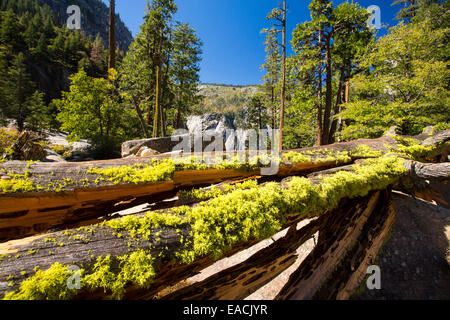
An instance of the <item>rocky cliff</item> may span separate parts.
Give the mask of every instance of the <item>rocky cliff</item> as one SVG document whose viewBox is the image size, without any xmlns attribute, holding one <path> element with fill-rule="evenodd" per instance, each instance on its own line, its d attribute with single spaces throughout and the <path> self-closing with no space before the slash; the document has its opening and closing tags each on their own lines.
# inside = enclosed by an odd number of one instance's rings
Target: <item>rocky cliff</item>
<svg viewBox="0 0 450 320">
<path fill-rule="evenodd" d="M 51 7 L 60 21 L 61 24 L 65 24 L 69 15 L 67 13 L 67 8 L 71 5 L 78 5 L 81 10 L 81 28 L 85 33 L 89 35 L 94 39 L 98 33 L 101 37 L 103 39 L 106 47 L 108 44 L 108 29 L 109 9 L 106 4 L 99 0 L 41 0 L 41 4 L 46 4 Z M 131 32 L 125 25 L 118 14 L 116 17 L 116 40 L 121 50 L 126 51 L 131 43 L 133 39 Z"/>
</svg>

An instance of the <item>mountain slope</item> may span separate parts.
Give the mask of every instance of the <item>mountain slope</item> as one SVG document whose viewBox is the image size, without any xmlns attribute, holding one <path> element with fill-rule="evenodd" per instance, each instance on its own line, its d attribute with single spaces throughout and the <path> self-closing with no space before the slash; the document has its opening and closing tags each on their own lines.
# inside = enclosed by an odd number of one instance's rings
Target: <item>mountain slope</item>
<svg viewBox="0 0 450 320">
<path fill-rule="evenodd" d="M 248 105 L 249 101 L 259 90 L 257 86 L 250 85 L 248 86 L 239 86 L 215 84 L 200 84 L 198 88 L 199 90 L 199 95 L 203 96 L 204 98 L 200 104 L 199 109 L 195 112 L 201 114 L 212 112 L 225 114 L 230 113 L 237 114 L 243 111 Z"/>
<path fill-rule="evenodd" d="M 106 47 L 107 46 L 108 32 L 109 10 L 107 6 L 100 0 L 40 0 L 41 4 L 47 4 L 55 13 L 61 24 L 65 24 L 69 15 L 67 13 L 67 8 L 71 5 L 78 5 L 81 10 L 81 29 L 88 35 L 94 39 L 98 33 L 104 41 Z M 132 34 L 121 19 L 119 15 L 116 15 L 116 40 L 120 50 L 126 51 L 133 40 Z"/>
</svg>

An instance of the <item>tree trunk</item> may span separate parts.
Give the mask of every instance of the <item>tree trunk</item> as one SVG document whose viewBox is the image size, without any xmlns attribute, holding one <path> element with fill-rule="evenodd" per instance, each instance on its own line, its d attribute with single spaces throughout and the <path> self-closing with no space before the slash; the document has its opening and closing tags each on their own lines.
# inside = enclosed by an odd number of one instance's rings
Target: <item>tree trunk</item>
<svg viewBox="0 0 450 320">
<path fill-rule="evenodd" d="M 165 109 L 163 104 L 160 104 L 160 110 L 161 132 L 161 137 L 165 137 L 166 135 L 165 117 L 164 115 L 165 113 L 164 109 Z"/>
<path fill-rule="evenodd" d="M 176 171 L 171 180 L 152 184 L 114 183 L 106 180 L 81 188 L 74 184 L 63 187 L 59 191 L 49 190 L 24 193 L 0 194 L 0 225 L 14 220 L 24 223 L 35 223 L 40 229 L 41 235 L 0 246 L 0 294 L 17 289 L 24 280 L 35 274 L 35 268 L 38 264 L 41 270 L 46 270 L 56 262 L 67 266 L 76 265 L 90 272 L 95 258 L 110 255 L 115 264 L 121 256 L 140 249 L 149 250 L 155 259 L 156 276 L 146 289 L 127 285 L 124 299 L 152 299 L 156 293 L 196 274 L 214 261 L 208 257 L 197 258 L 192 264 L 180 264 L 174 253 L 185 249 L 186 241 L 180 242 L 181 236 L 186 240 L 192 239 L 191 221 L 176 227 L 165 226 L 152 229 L 148 237 L 139 233 L 131 234 L 125 230 L 121 233 L 97 220 L 85 228 L 74 228 L 60 232 L 44 233 L 51 223 L 65 221 L 59 215 L 71 205 L 78 210 L 70 211 L 72 216 L 79 219 L 88 209 L 102 213 L 112 208 L 117 211 L 133 206 L 136 199 L 145 203 L 155 200 L 156 193 L 172 192 L 176 188 L 184 189 L 197 185 L 207 185 L 221 181 L 242 181 L 242 177 L 255 177 L 259 173 L 240 170 L 218 170 Z M 372 264 L 393 221 L 394 213 L 391 204 L 391 190 L 389 186 L 381 190 L 373 186 L 368 195 L 351 199 L 340 197 L 338 209 L 315 212 L 316 219 L 300 230 L 296 224 L 304 218 L 296 212 L 286 212 L 284 228 L 290 228 L 286 235 L 279 237 L 273 236 L 273 242 L 243 262 L 197 284 L 187 283 L 188 288 L 183 290 L 184 294 L 176 298 L 241 298 L 264 285 L 292 264 L 296 258 L 297 248 L 320 228 L 317 244 L 290 279 L 277 298 L 302 298 L 307 299 L 336 297 L 344 298 L 354 291 L 360 281 L 355 279 L 366 275 L 367 266 Z M 25 162 L 9 162 L 0 164 L 0 168 L 22 174 L 26 169 L 31 180 L 44 186 L 66 179 L 83 182 L 86 178 L 95 179 L 96 175 L 86 173 L 94 166 L 101 169 L 130 165 L 151 163 L 153 159 L 121 159 L 121 160 L 80 163 L 76 165 L 60 163 L 41 163 L 29 165 Z M 312 185 L 318 184 L 323 177 L 341 171 L 352 172 L 358 164 L 344 167 L 342 162 L 331 161 L 325 163 L 330 154 L 326 153 L 311 162 L 284 165 L 279 174 L 307 176 Z M 436 181 L 449 181 L 450 163 L 426 164 L 405 160 L 404 165 L 413 179 Z M 378 139 L 353 141 L 323 148 L 310 148 L 306 151 L 325 150 L 338 152 L 356 150 L 363 144 L 387 154 L 395 151 L 399 144 L 393 137 L 385 136 Z M 427 133 L 415 137 L 423 146 L 430 145 L 438 146 L 437 152 L 449 154 L 450 129 L 430 137 Z M 83 299 L 97 299 L 108 298 L 108 292 L 101 290 L 90 292 L 83 288 L 75 298 Z M 240 243 L 235 243 L 226 257 L 258 243 L 258 238 Z M 280 189 L 289 184 L 290 178 L 284 180 L 275 178 Z M 229 227 L 238 233 L 245 219 Z M 325 170 L 315 174 L 307 174 L 315 170 Z M 52 201 L 52 207 L 44 207 Z M 104 203 L 109 200 L 109 209 Z M 167 199 L 159 195 L 160 201 Z M 47 217 L 47 221 L 37 219 Z M 346 163 L 353 163 L 354 158 Z M 335 169 L 326 170 L 327 166 Z"/>
<path fill-rule="evenodd" d="M 190 188 L 218 183 L 228 180 L 244 179 L 262 175 L 258 168 L 243 170 L 244 169 L 226 170 L 212 168 L 203 171 L 176 169 L 171 178 L 166 181 L 141 183 L 137 184 L 124 182 L 114 183 L 103 175 L 88 173 L 91 167 L 102 169 L 151 164 L 153 160 L 170 159 L 171 155 L 162 155 L 151 158 L 118 159 L 114 160 L 80 163 L 76 165 L 64 163 L 41 163 L 29 165 L 25 162 L 7 162 L 0 165 L 0 169 L 6 174 L 13 173 L 23 175 L 27 171 L 29 181 L 43 189 L 25 193 L 17 192 L 0 194 L 0 242 L 24 236 L 30 236 L 54 228 L 62 227 L 118 211 L 150 201 L 157 202 L 152 198 L 159 194 L 171 192 L 184 188 Z M 291 151 L 282 152 L 279 169 L 273 179 L 306 174 L 319 171 L 325 175 L 327 169 L 338 167 L 343 170 L 342 166 L 346 165 L 365 157 L 362 155 L 339 161 L 330 158 L 329 152 L 355 152 L 361 145 L 365 145 L 376 151 L 383 153 L 392 153 L 398 146 L 397 141 L 388 135 L 375 140 L 359 140 L 325 147 L 308 148 L 309 152 L 317 153 L 314 159 L 292 163 L 284 160 L 283 154 Z M 414 137 L 421 141 L 423 146 L 439 146 L 429 156 L 433 160 L 449 154 L 450 129 L 431 137 L 424 135 Z M 424 177 L 431 181 L 447 177 L 450 170 L 448 163 L 441 165 L 429 165 L 422 167 L 416 165 L 409 171 L 420 178 Z M 248 153 L 243 152 L 237 155 L 244 158 Z M 327 148 L 327 153 L 316 152 Z M 183 155 L 189 159 L 191 154 Z M 417 184 L 413 179 L 413 186 Z"/>
<path fill-rule="evenodd" d="M 161 67 L 158 60 L 158 62 L 156 66 L 156 76 L 155 97 L 155 107 L 154 111 L 153 128 L 153 138 L 154 138 L 158 137 L 159 129 L 159 121 L 158 121 L 160 117 L 160 69 Z"/>
<path fill-rule="evenodd" d="M 178 93 L 177 109 L 176 124 L 175 129 L 180 129 L 181 127 L 181 117 L 182 99 L 182 93 L 183 83 L 183 79 L 180 79 L 180 82 L 178 90 L 177 89 Z"/>
<path fill-rule="evenodd" d="M 115 68 L 116 52 L 115 30 L 115 0 L 110 0 L 110 6 L 109 37 L 109 47 L 108 70 L 112 68 Z"/>
<path fill-rule="evenodd" d="M 318 73 L 318 107 L 317 130 L 317 145 L 322 147 L 323 143 L 323 117 L 322 113 L 323 109 L 322 102 L 322 71 L 323 67 L 322 50 L 322 42 L 323 32 L 320 24 L 319 29 L 319 33 L 318 46 L 320 51 Z"/>
<path fill-rule="evenodd" d="M 283 7 L 282 12 L 283 10 L 282 31 L 282 77 L 281 100 L 280 121 L 279 144 L 279 151 L 283 151 L 283 141 L 284 119 L 285 101 L 286 79 L 286 0 L 283 0 Z"/>
<path fill-rule="evenodd" d="M 272 81 L 271 86 L 271 102 L 272 120 L 272 129 L 276 129 L 276 118 L 275 105 L 275 101 L 274 84 Z"/>
<path fill-rule="evenodd" d="M 151 138 L 151 136 L 149 132 L 147 127 L 147 123 L 146 123 L 138 102 L 136 97 L 133 94 L 132 98 L 134 107 L 138 116 L 138 117 L 141 127 L 143 133 L 147 139 Z"/>
<path fill-rule="evenodd" d="M 345 97 L 344 98 L 345 92 L 344 94 L 345 86 L 345 67 L 344 65 L 341 69 L 340 74 L 340 78 L 339 85 L 336 98 L 336 102 L 334 108 L 334 115 L 338 115 L 341 111 L 341 107 L 342 103 L 343 102 Z M 334 143 L 336 141 L 335 136 L 336 133 L 340 130 L 339 125 L 340 127 L 340 123 L 339 119 L 333 119 L 330 130 L 330 143 Z"/>
<path fill-rule="evenodd" d="M 326 94 L 324 115 L 323 128 L 323 144 L 327 145 L 330 144 L 330 126 L 332 102 L 332 71 L 331 60 L 330 35 L 328 35 L 326 41 Z"/>
</svg>

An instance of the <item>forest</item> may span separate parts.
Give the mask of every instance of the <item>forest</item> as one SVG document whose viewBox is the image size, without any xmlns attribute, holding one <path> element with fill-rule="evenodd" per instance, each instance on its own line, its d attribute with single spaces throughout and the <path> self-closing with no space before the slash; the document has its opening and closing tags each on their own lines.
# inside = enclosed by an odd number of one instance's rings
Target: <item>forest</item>
<svg viewBox="0 0 450 320">
<path fill-rule="evenodd" d="M 336 5 L 328 1 L 312 1 L 309 5 L 311 20 L 298 24 L 293 33 L 291 43 L 286 43 L 282 7 L 276 8 L 266 16 L 274 25 L 261 31 L 265 33 L 266 61 L 261 67 L 266 73 L 256 93 L 252 90 L 244 95 L 211 101 L 199 92 L 199 64 L 202 52 L 202 43 L 189 23 L 172 21 L 177 9 L 175 1 L 152 1 L 148 6 L 140 32 L 126 51 L 110 51 L 98 34 L 95 40 L 78 30 L 70 30 L 59 22 L 50 8 L 36 0 L 1 1 L 0 58 L 1 70 L 0 79 L 0 119 L 13 119 L 19 132 L 28 129 L 36 131 L 58 129 L 69 133 L 72 140 L 87 139 L 107 152 L 102 157 L 113 157 L 122 142 L 132 139 L 170 136 L 175 129 L 182 128 L 187 116 L 202 110 L 220 110 L 229 106 L 232 114 L 247 114 L 245 127 L 258 129 L 269 128 L 282 130 L 282 148 L 287 149 L 323 145 L 360 138 L 377 138 L 396 125 L 399 134 L 410 135 L 418 134 L 427 126 L 448 127 L 449 114 L 448 73 L 448 1 L 397 1 L 393 4 L 406 4 L 398 13 L 399 24 L 388 29 L 386 36 L 376 38 L 376 32 L 366 24 L 370 14 L 358 4 L 343 3 Z M 39 78 L 45 70 L 52 74 L 50 84 L 45 85 Z M 283 47 L 291 44 L 294 54 L 287 57 Z M 109 59 L 111 54 L 118 57 L 111 66 Z"/>
</svg>

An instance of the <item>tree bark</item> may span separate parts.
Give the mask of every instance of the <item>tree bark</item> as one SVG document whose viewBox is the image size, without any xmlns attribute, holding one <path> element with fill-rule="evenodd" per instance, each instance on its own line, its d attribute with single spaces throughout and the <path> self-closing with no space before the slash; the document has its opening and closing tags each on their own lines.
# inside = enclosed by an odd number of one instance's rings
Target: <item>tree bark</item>
<svg viewBox="0 0 450 320">
<path fill-rule="evenodd" d="M 172 261 L 173 253 L 183 248 L 180 239 L 181 234 L 188 240 L 190 236 L 190 226 L 186 223 L 178 232 L 172 228 L 155 229 L 148 240 L 138 235 L 136 239 L 126 232 L 118 236 L 117 231 L 103 225 L 93 225 L 87 229 L 72 229 L 65 232 L 50 233 L 29 239 L 23 239 L 19 242 L 0 245 L 0 254 L 7 253 L 0 260 L 0 293 L 16 289 L 24 279 L 33 274 L 33 270 L 38 264 L 43 271 L 56 262 L 68 265 L 77 265 L 89 270 L 94 261 L 92 257 L 111 255 L 113 259 L 139 249 L 149 249 L 156 260 L 157 277 L 148 289 L 127 286 L 125 299 L 152 299 L 157 292 L 191 276 L 214 262 L 209 257 L 197 259 L 192 265 L 182 265 Z M 354 288 L 366 265 L 382 243 L 392 219 L 389 189 L 379 192 L 372 192 L 368 197 L 349 200 L 343 199 L 338 209 L 324 212 L 328 218 L 321 220 L 323 216 L 319 215 L 320 234 L 317 246 L 291 278 L 278 298 L 297 298 L 346 297 Z M 294 259 L 293 251 L 295 247 L 308 239 L 317 230 L 313 221 L 306 229 L 291 228 L 285 238 L 251 257 L 247 261 L 202 282 L 184 290 L 184 294 L 177 297 L 226 298 L 240 298 L 259 288 L 291 265 Z M 106 188 L 108 181 L 93 190 L 73 190 L 76 200 L 86 199 L 81 208 L 91 206 L 101 211 L 90 191 L 95 191 L 102 202 L 108 196 L 112 207 L 120 210 L 142 196 L 146 202 L 156 200 L 150 196 L 156 190 L 172 192 L 176 186 L 182 188 L 196 184 L 205 185 L 219 181 L 240 179 L 244 174 L 235 170 L 225 175 L 225 170 L 206 171 L 176 172 L 172 181 L 161 182 L 159 186 L 151 185 L 126 186 L 110 183 L 111 189 Z M 63 193 L 54 192 L 54 213 L 41 206 L 53 196 L 51 192 L 28 194 L 0 194 L 0 210 L 22 205 L 30 211 L 35 210 L 36 216 L 48 214 L 54 219 L 56 211 L 63 211 L 71 189 L 66 187 Z M 27 170 L 39 179 L 54 179 L 65 178 L 84 179 L 82 173 L 93 163 L 69 164 L 37 164 L 28 169 L 26 163 L 11 162 L 0 166 L 19 173 Z M 341 171 L 352 171 L 354 167 L 348 166 L 325 170 L 344 164 L 333 161 L 329 163 L 318 162 L 314 163 L 300 164 L 294 172 L 295 163 L 280 169 L 279 175 L 292 176 L 297 172 L 304 176 L 312 167 L 322 172 L 307 176 L 313 184 L 318 182 L 319 177 Z M 405 165 L 411 176 L 429 180 L 446 181 L 450 180 L 450 167 L 449 163 L 437 164 L 422 164 L 405 160 Z M 385 145 L 390 144 L 395 148 L 396 140 L 388 136 L 379 139 L 337 144 L 325 149 L 338 151 L 353 150 L 363 144 L 378 150 L 390 151 Z M 423 144 L 434 143 L 447 151 L 450 134 L 449 130 L 431 138 L 427 135 L 417 136 Z M 92 293 L 81 291 L 76 299 L 107 299 L 107 293 L 100 290 Z M 96 167 L 139 163 L 143 160 L 128 160 L 96 162 Z M 17 211 L 15 217 L 9 212 L 0 213 L 0 222 L 25 217 L 29 212 Z M 256 239 L 235 245 L 227 256 L 256 244 Z M 291 227 L 303 218 L 293 213 L 287 217 L 285 227 Z M 349 262 L 359 271 L 351 274 L 346 267 Z M 122 198 L 118 201 L 113 192 L 122 192 Z M 247 177 L 258 175 L 258 172 L 247 172 Z M 164 251 L 163 259 L 158 255 Z M 288 181 L 284 180 L 279 185 L 283 185 Z M 354 248 L 353 243 L 361 244 Z M 336 272 L 337 278 L 331 277 Z M 315 150 L 324 148 L 309 148 Z"/>
<path fill-rule="evenodd" d="M 286 0 L 283 0 L 283 6 L 282 13 L 283 11 L 282 28 L 282 77 L 281 100 L 280 121 L 279 144 L 279 151 L 283 151 L 283 140 L 284 122 L 285 102 L 286 80 Z"/>
<path fill-rule="evenodd" d="M 322 142 L 326 145 L 330 144 L 330 126 L 332 102 L 332 68 L 331 63 L 332 63 L 331 59 L 330 34 L 326 38 L 326 45 L 325 43 L 326 49 L 326 92 L 325 107 L 324 114 L 323 131 L 323 135 Z"/>
<path fill-rule="evenodd" d="M 116 51 L 115 30 L 115 0 L 110 0 L 110 4 L 109 25 L 109 45 L 108 70 L 112 68 L 115 68 L 116 56 Z"/>
<path fill-rule="evenodd" d="M 345 92 L 344 94 L 345 78 L 345 68 L 344 65 L 341 69 L 340 73 L 340 79 L 336 98 L 336 102 L 334 108 L 334 115 L 340 114 L 341 110 L 341 106 L 343 102 L 345 97 L 344 98 Z M 340 123 L 339 119 L 335 119 L 331 122 L 330 135 L 330 143 L 334 143 L 336 141 L 335 136 L 335 135 L 339 130 Z"/>
<path fill-rule="evenodd" d="M 147 139 L 151 138 L 151 136 L 149 132 L 147 127 L 147 123 L 146 123 L 141 109 L 139 105 L 139 103 L 136 97 L 133 95 L 132 97 L 135 110 L 138 116 L 138 117 L 141 127 L 143 133 Z"/>
<path fill-rule="evenodd" d="M 323 143 L 323 114 L 322 116 L 323 109 L 323 105 L 322 98 L 323 94 L 322 87 L 322 71 L 323 67 L 322 46 L 323 46 L 322 42 L 323 32 L 321 28 L 321 24 L 319 24 L 318 46 L 320 54 L 319 58 L 318 75 L 318 107 L 317 130 L 317 145 L 322 147 Z"/>
<path fill-rule="evenodd" d="M 159 59 L 156 61 L 158 61 L 156 67 L 156 72 L 155 99 L 155 107 L 154 111 L 153 128 L 153 138 L 157 138 L 158 136 L 159 131 L 160 107 L 160 68 Z"/>
</svg>

